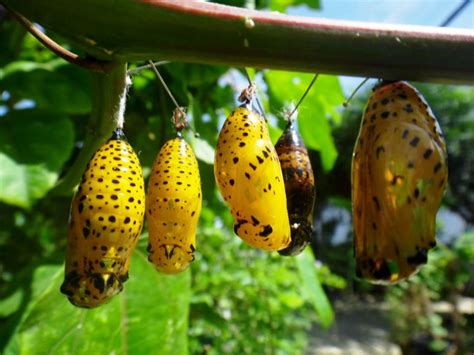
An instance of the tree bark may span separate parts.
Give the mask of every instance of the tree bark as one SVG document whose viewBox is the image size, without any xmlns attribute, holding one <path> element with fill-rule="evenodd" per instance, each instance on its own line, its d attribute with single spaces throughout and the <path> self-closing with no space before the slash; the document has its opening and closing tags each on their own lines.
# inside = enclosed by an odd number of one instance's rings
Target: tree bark
<svg viewBox="0 0 474 355">
<path fill-rule="evenodd" d="M 7 6 L 79 46 L 95 57 L 105 60 L 138 61 L 153 59 L 276 69 L 344 75 L 461 84 L 474 84 L 474 30 L 431 27 L 409 26 L 329 20 L 319 18 L 299 17 L 244 9 L 203 2 L 166 0 L 2 0 Z"/>
</svg>

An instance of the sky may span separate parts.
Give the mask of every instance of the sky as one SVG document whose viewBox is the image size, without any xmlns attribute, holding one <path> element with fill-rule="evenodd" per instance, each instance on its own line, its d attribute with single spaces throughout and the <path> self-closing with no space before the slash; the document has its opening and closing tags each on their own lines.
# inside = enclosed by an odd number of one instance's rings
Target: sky
<svg viewBox="0 0 474 355">
<path fill-rule="evenodd" d="M 301 6 L 289 9 L 288 13 L 296 15 L 322 17 L 336 19 L 403 24 L 437 26 L 443 22 L 447 16 L 463 2 L 462 0 L 320 0 L 321 4 L 321 10 L 315 11 L 310 10 L 305 6 Z M 474 1 L 471 0 L 469 5 L 467 5 L 459 16 L 448 27 L 467 28 L 474 29 Z"/>
</svg>

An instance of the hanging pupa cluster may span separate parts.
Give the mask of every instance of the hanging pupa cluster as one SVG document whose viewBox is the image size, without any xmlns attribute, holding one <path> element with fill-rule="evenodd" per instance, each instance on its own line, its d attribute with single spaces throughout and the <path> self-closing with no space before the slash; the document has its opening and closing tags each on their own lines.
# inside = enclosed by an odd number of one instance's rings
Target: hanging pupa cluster
<svg viewBox="0 0 474 355">
<path fill-rule="evenodd" d="M 148 259 L 161 272 L 173 274 L 184 271 L 194 259 L 196 248 L 196 232 L 202 204 L 201 183 L 197 160 L 192 149 L 180 134 L 187 124 L 185 112 L 178 107 L 172 116 L 177 135 L 162 146 L 155 160 L 151 171 L 146 199 L 142 172 L 137 155 L 127 141 L 120 124 L 108 141 L 99 148 L 88 163 L 71 205 L 64 281 L 60 289 L 76 307 L 93 308 L 105 303 L 122 291 L 124 282 L 128 279 L 131 256 L 140 235 L 146 213 L 149 234 Z M 368 102 L 354 150 L 352 165 L 352 193 L 356 274 L 374 283 L 390 284 L 409 277 L 427 262 L 427 251 L 435 246 L 435 219 L 447 182 L 446 146 L 439 126 L 432 112 L 419 92 L 406 82 L 384 82 L 376 87 Z M 217 185 L 234 219 L 234 232 L 250 246 L 290 256 L 300 254 L 311 240 L 315 194 L 315 180 L 308 153 L 293 121 L 289 117 L 287 126 L 274 148 L 270 138 L 266 121 L 250 105 L 254 88 L 251 84 L 241 95 L 243 105 L 231 112 L 220 131 L 216 149 L 214 170 Z"/>
</svg>

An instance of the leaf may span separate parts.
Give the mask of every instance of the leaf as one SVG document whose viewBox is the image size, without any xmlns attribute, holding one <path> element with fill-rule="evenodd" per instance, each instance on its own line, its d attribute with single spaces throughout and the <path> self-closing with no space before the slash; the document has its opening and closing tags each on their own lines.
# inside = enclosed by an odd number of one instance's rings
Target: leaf
<svg viewBox="0 0 474 355">
<path fill-rule="evenodd" d="M 130 280 L 124 285 L 124 291 L 109 303 L 98 308 L 89 310 L 76 308 L 69 303 L 64 295 L 58 291 L 63 278 L 63 267 L 58 265 L 41 266 L 35 270 L 32 286 L 33 290 L 32 296 L 15 333 L 5 348 L 4 354 L 112 354 L 149 354 L 158 352 L 162 354 L 187 354 L 187 334 L 190 291 L 190 272 L 185 272 L 176 276 L 158 274 L 140 250 L 133 254 Z"/>
<path fill-rule="evenodd" d="M 29 208 L 38 199 L 44 196 L 57 180 L 60 167 L 68 159 L 73 146 L 73 128 L 69 119 L 65 115 L 38 110 L 33 110 L 10 111 L 7 116 L 2 117 L 0 128 L 0 178 L 0 201 L 25 208 Z"/>
<path fill-rule="evenodd" d="M 324 328 L 328 328 L 332 323 L 334 319 L 334 314 L 330 303 L 325 293 L 317 276 L 314 263 L 315 260 L 310 249 L 308 248 L 302 253 L 296 257 L 299 273 L 303 283 L 301 290 L 308 300 L 309 299 L 315 310 L 319 318 L 321 324 Z"/>
<path fill-rule="evenodd" d="M 290 6 L 307 5 L 309 8 L 318 9 L 320 8 L 320 1 L 318 0 L 267 0 L 269 3 L 269 8 L 272 10 L 281 12 L 285 12 L 286 8 Z"/>
<path fill-rule="evenodd" d="M 40 63 L 25 61 L 15 61 L 5 67 L 0 73 L 0 86 L 3 89 L 20 98 L 33 100 L 39 108 L 48 109 L 55 112 L 61 112 L 73 114 L 82 114 L 87 113 L 91 110 L 90 95 L 90 84 L 88 74 L 84 71 L 60 59 L 57 59 L 46 63 Z"/>
<path fill-rule="evenodd" d="M 195 137 L 193 134 L 188 134 L 187 140 L 191 146 L 197 158 L 198 159 L 208 164 L 214 164 L 214 159 L 215 151 L 213 147 L 205 140 L 200 138 Z"/>
<path fill-rule="evenodd" d="M 331 76 L 320 75 L 312 88 L 299 108 L 298 117 L 298 123 L 301 135 L 307 147 L 311 149 L 318 150 L 321 154 L 322 164 L 325 171 L 331 170 L 337 158 L 337 151 L 332 136 L 329 118 L 337 125 L 340 121 L 340 114 L 336 109 L 343 101 L 343 97 L 339 82 L 337 77 Z M 274 112 L 280 112 L 284 106 L 288 106 L 292 102 L 296 102 L 300 99 L 307 88 L 314 75 L 310 74 L 298 74 L 276 71 L 270 71 L 265 73 L 264 78 L 269 87 L 270 106 Z"/>
</svg>

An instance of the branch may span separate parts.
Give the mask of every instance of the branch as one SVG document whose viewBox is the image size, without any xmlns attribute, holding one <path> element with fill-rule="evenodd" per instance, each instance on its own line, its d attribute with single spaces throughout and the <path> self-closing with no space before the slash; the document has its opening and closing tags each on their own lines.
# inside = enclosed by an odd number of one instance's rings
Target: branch
<svg viewBox="0 0 474 355">
<path fill-rule="evenodd" d="M 390 80 L 400 79 L 461 84 L 474 84 L 474 31 L 448 28 L 394 25 L 330 20 L 317 18 L 299 17 L 250 10 L 203 2 L 166 0 L 1 0 L 16 11 L 65 37 L 100 59 L 128 61 L 141 61 L 156 57 L 165 60 L 277 69 L 369 77 L 379 77 Z"/>
<path fill-rule="evenodd" d="M 108 73 L 92 72 L 92 89 L 91 93 L 92 101 L 92 108 L 88 124 L 88 131 L 84 141 L 83 146 L 73 164 L 65 175 L 49 193 L 51 195 L 70 195 L 74 188 L 78 183 L 84 171 L 87 164 L 94 153 L 111 135 L 117 124 L 115 120 L 117 113 L 120 109 L 120 99 L 124 92 L 126 84 L 126 63 L 112 63 Z"/>
</svg>

